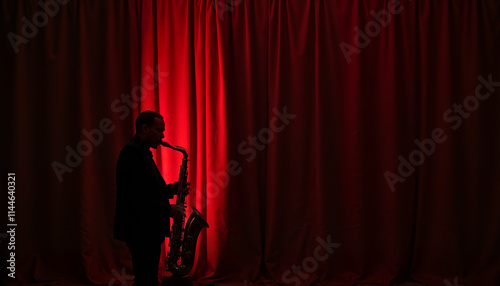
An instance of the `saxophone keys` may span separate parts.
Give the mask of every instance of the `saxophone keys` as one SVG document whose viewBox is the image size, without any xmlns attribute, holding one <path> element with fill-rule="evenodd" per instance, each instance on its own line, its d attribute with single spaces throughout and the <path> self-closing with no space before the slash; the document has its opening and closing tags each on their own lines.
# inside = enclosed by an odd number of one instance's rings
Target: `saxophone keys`
<svg viewBox="0 0 500 286">
<path fill-rule="evenodd" d="M 191 235 L 187 235 L 189 236 L 185 237 L 184 245 L 189 246 L 189 245 L 193 245 L 194 244 L 194 240 L 192 236 Z"/>
</svg>

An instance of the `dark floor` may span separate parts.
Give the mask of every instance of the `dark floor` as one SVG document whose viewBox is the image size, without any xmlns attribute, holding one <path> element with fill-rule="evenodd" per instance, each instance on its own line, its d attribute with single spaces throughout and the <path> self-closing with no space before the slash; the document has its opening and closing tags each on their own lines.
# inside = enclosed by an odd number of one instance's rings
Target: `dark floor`
<svg viewBox="0 0 500 286">
<path fill-rule="evenodd" d="M 276 283 L 262 282 L 242 282 L 236 283 L 238 282 L 232 283 L 229 282 L 225 283 L 220 283 L 210 284 L 193 282 L 191 286 L 282 286 L 283 284 Z M 17 283 L 13 284 L 5 283 L 2 285 L 11 286 L 9 285 L 16 286 L 94 286 L 94 284 L 70 284 L 62 282 L 40 282 L 42 283 L 28 284 L 21 284 Z M 427 285 L 419 283 L 411 282 L 405 282 L 397 286 L 425 286 Z M 353 286 L 383 286 L 379 284 L 359 284 L 357 285 L 350 285 Z M 178 283 L 172 284 L 162 284 L 162 286 L 184 286 Z M 134 286 L 132 281 L 128 284 L 113 284 L 113 285 L 130 286 Z M 113 286 L 107 284 L 103 284 L 99 286 Z M 325 285 L 324 283 L 319 285 Z"/>
</svg>

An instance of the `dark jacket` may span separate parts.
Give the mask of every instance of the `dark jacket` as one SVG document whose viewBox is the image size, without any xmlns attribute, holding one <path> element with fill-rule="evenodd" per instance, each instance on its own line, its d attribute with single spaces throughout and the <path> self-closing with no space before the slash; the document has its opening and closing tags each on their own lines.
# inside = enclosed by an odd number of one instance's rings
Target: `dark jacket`
<svg viewBox="0 0 500 286">
<path fill-rule="evenodd" d="M 164 237 L 169 235 L 170 225 L 170 205 L 168 200 L 173 197 L 170 186 L 166 184 L 155 164 L 150 150 L 146 143 L 136 135 L 124 146 L 119 155 L 116 168 L 116 178 L 117 194 L 115 220 L 114 234 L 114 238 L 120 240 L 129 242 L 138 239 L 145 240 L 143 239 L 162 241 Z"/>
</svg>

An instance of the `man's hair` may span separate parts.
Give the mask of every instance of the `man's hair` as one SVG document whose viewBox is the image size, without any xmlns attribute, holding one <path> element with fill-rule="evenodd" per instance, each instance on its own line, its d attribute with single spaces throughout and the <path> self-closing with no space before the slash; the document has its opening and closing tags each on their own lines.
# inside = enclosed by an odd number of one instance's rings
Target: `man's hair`
<svg viewBox="0 0 500 286">
<path fill-rule="evenodd" d="M 136 131 L 137 133 L 141 132 L 141 126 L 145 124 L 150 127 L 154 125 L 156 116 L 157 117 L 163 119 L 163 117 L 159 114 L 153 111 L 148 110 L 143 112 L 139 114 L 135 122 Z"/>
</svg>

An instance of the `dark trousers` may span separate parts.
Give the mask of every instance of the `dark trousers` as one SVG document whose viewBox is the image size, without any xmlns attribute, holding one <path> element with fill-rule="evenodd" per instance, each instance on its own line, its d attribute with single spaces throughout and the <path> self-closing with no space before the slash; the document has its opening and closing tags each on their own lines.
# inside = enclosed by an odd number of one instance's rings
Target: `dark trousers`
<svg viewBox="0 0 500 286">
<path fill-rule="evenodd" d="M 134 286 L 158 286 L 158 269 L 161 251 L 161 241 L 159 244 L 157 240 L 147 240 L 136 240 L 126 243 L 131 253 L 132 259 L 132 264 L 135 277 L 134 282 Z"/>
</svg>

